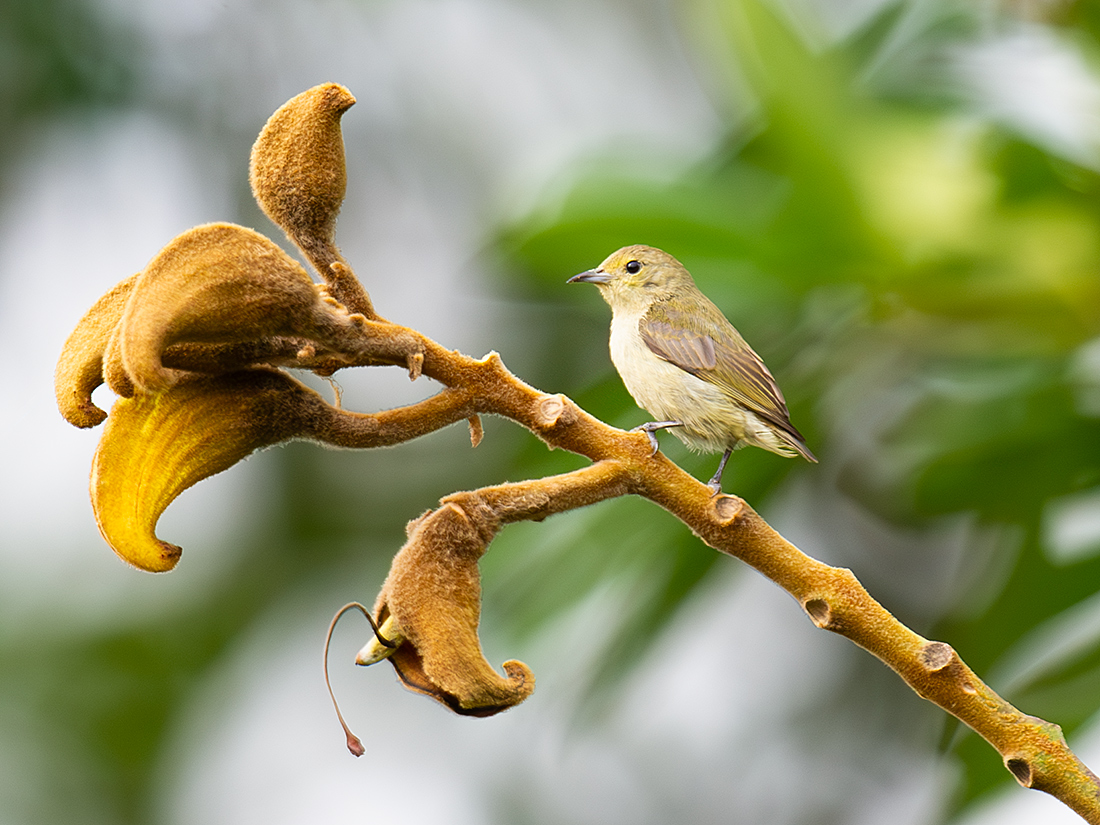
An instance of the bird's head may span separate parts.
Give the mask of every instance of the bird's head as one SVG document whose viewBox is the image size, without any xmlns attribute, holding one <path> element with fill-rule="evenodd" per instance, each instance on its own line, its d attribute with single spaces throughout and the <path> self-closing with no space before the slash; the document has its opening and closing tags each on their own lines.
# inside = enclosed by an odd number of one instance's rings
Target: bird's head
<svg viewBox="0 0 1100 825">
<path fill-rule="evenodd" d="M 622 248 L 613 253 L 596 268 L 581 273 L 569 279 L 569 283 L 594 283 L 614 311 L 643 310 L 655 300 L 667 298 L 688 288 L 694 290 L 695 286 L 690 274 L 677 259 L 661 250 L 643 245 L 630 245 Z"/>
</svg>

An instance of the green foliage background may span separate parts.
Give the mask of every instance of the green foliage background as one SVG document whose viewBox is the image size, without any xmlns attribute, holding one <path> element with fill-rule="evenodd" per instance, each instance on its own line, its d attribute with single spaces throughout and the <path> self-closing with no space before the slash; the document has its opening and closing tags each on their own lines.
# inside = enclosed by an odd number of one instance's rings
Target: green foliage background
<svg viewBox="0 0 1100 825">
<path fill-rule="evenodd" d="M 623 143 L 589 159 L 529 214 L 510 217 L 486 245 L 485 258 L 501 276 L 496 286 L 535 331 L 500 342 L 505 362 L 546 391 L 564 391 L 592 413 L 625 428 L 643 420 L 605 359 L 607 310 L 592 291 L 563 284 L 625 243 L 645 242 L 675 253 L 769 363 L 821 464 L 815 468 L 750 449 L 736 455 L 726 485 L 759 509 L 833 514 L 806 551 L 853 567 L 875 595 L 921 633 L 948 641 L 1018 707 L 1075 731 L 1100 711 L 1099 532 L 1066 551 L 1055 529 L 1068 508 L 1100 509 L 1100 154 L 1091 165 L 980 115 L 941 66 L 944 53 L 1011 19 L 1011 12 L 962 2 L 894 2 L 852 36 L 827 46 L 811 45 L 769 3 L 685 3 L 677 8 L 685 42 L 722 111 L 737 112 L 712 156 L 686 166 Z M 271 605 L 325 590 L 333 581 L 380 582 L 406 522 L 451 490 L 561 471 L 579 465 L 506 424 L 490 421 L 487 442 L 470 458 L 461 438 L 439 437 L 375 455 L 351 457 L 291 444 L 270 460 L 274 500 L 235 565 L 206 592 L 141 625 L 0 635 L 0 714 L 20 715 L 20 736 L 59 742 L 41 768 L 46 794 L 23 792 L 12 822 L 72 822 L 75 799 L 92 797 L 98 821 L 153 822 L 154 766 L 178 706 Z M 666 626 L 724 561 L 666 515 L 638 501 L 621 501 L 503 533 L 484 563 L 488 617 L 517 653 L 544 628 L 612 580 L 631 596 L 606 635 L 576 714 L 596 720 Z M 16 2 L 6 6 L 3 115 L 13 125 L 0 149 L 16 155 L 22 128 L 69 107 L 124 106 L 142 53 L 111 48 L 132 35 L 75 4 Z M 944 720 L 937 747 L 962 770 L 950 817 L 1011 779 L 987 745 Z M 1100 20 L 1094 3 L 1064 3 L 1039 24 L 1076 45 L 1096 67 Z M 959 528 L 965 537 L 964 559 L 931 556 L 915 561 L 879 552 L 881 535 L 933 536 Z M 905 594 L 907 564 L 942 565 L 935 591 Z M 664 438 L 667 453 L 704 479 L 716 458 L 692 456 Z M 877 525 L 877 531 L 858 530 L 845 511 Z"/>
<path fill-rule="evenodd" d="M 1100 484 L 1100 426 L 1096 401 L 1096 337 L 1100 330 L 1100 180 L 1096 173 L 993 123 L 972 117 L 934 69 L 937 53 L 974 33 L 980 13 L 947 3 L 916 24 L 927 8 L 898 3 L 843 47 L 814 53 L 763 3 L 714 4 L 711 58 L 745 80 L 759 107 L 750 121 L 733 124 L 720 152 L 672 179 L 653 181 L 641 169 L 617 168 L 614 158 L 592 165 L 560 202 L 503 235 L 502 245 L 527 272 L 536 295 L 549 300 L 564 273 L 585 268 L 619 243 L 642 241 L 674 251 L 780 375 L 795 420 L 822 457 L 821 470 L 841 494 L 890 524 L 926 531 L 944 517 L 966 513 L 997 545 L 969 586 L 924 615 L 906 617 L 921 633 L 948 640 L 1022 708 L 1073 731 L 1100 707 L 1100 634 L 1093 630 L 1040 663 L 1019 660 L 1022 650 L 1037 654 L 1036 640 L 1088 625 L 1100 576 L 1099 537 L 1067 558 L 1050 546 L 1048 524 L 1063 497 L 1096 493 Z M 712 569 L 715 559 L 690 552 L 691 538 L 672 531 L 650 557 L 628 559 L 647 582 L 607 661 L 609 677 Z M 789 472 L 815 472 L 750 451 L 737 454 L 734 489 L 751 502 L 765 502 Z M 961 805 L 1009 779 L 978 737 L 957 735 L 948 748 L 967 765 Z M 637 418 L 632 404 L 612 376 L 573 396 L 586 408 L 624 426 Z M 1095 59 L 1097 19 L 1089 4 L 1074 4 L 1058 22 L 1061 34 L 1081 39 Z M 573 327 L 561 327 L 554 353 L 586 353 L 599 348 L 603 327 L 596 321 L 582 340 Z M 582 362 L 562 364 L 549 386 L 576 386 L 589 367 Z M 576 568 L 582 549 L 563 543 L 553 566 Z M 535 584 L 517 600 L 545 612 L 546 591 Z M 710 465 L 679 455 L 703 478 Z M 882 56 L 890 44 L 902 55 L 895 63 Z"/>
</svg>

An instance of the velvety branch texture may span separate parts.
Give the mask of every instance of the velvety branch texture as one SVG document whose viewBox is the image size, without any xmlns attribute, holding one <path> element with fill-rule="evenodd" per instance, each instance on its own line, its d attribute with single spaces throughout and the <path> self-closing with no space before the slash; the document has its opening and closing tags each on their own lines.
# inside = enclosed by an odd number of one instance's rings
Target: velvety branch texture
<svg viewBox="0 0 1100 825">
<path fill-rule="evenodd" d="M 524 519 L 537 521 L 556 513 L 627 493 L 645 496 L 677 517 L 707 544 L 754 567 L 793 596 L 816 626 L 845 636 L 889 665 L 920 695 L 960 719 L 998 749 L 1007 768 L 1022 786 L 1045 791 L 1063 801 L 1090 823 L 1100 823 L 1100 779 L 1071 752 L 1058 726 L 1019 711 L 982 682 L 947 643 L 927 640 L 906 627 L 869 595 L 849 569 L 831 567 L 807 556 L 783 538 L 740 498 L 727 495 L 712 497 L 710 489 L 659 454 L 651 456 L 648 439 L 643 433 L 626 433 L 599 422 L 562 397 L 541 395 L 511 376 L 500 372 L 496 378 L 477 381 L 481 410 L 502 415 L 529 427 L 548 443 L 592 458 L 590 484 L 581 484 L 570 474 L 451 495 L 433 515 L 458 505 L 466 517 L 475 519 L 483 533 L 491 536 L 502 523 Z M 423 544 L 438 541 L 429 523 L 419 527 L 393 564 L 396 571 L 406 562 L 403 554 L 423 553 Z M 389 580 L 378 601 L 376 616 L 385 620 Z M 451 374 L 426 358 L 425 373 Z"/>
<path fill-rule="evenodd" d="M 61 414 L 76 427 L 93 427 L 107 420 L 91 472 L 91 498 L 97 522 L 107 543 L 128 563 L 158 573 L 175 567 L 182 551 L 154 534 L 159 515 L 181 491 L 264 447 L 297 438 L 350 449 L 394 445 L 465 419 L 475 447 L 483 436 L 479 414 L 501 415 L 527 428 L 550 445 L 585 456 L 593 463 L 571 473 L 452 494 L 413 522 L 373 608 L 379 634 L 356 657 L 361 665 L 388 658 L 404 684 L 462 714 L 484 717 L 516 705 L 534 691 L 534 676 L 523 662 L 505 661 L 502 676 L 485 660 L 478 637 L 481 597 L 478 563 L 503 525 L 552 515 L 631 493 L 667 509 L 710 546 L 749 564 L 790 593 L 816 626 L 847 637 L 891 666 L 918 694 L 953 714 L 991 743 L 1019 784 L 1053 794 L 1090 822 L 1100 824 L 1100 780 L 1070 752 L 1058 726 L 1023 714 L 992 692 L 946 643 L 926 640 L 904 626 L 870 596 L 851 573 L 811 559 L 776 533 L 740 497 L 717 494 L 653 450 L 646 433 L 618 431 L 585 412 L 564 396 L 542 393 L 511 374 L 494 352 L 475 360 L 376 315 L 367 292 L 335 246 L 334 229 L 346 186 L 340 117 L 355 101 L 344 87 L 326 83 L 289 100 L 266 124 L 251 154 L 251 182 L 261 208 L 303 252 L 325 283 L 315 284 L 303 268 L 259 232 L 226 223 L 192 228 L 169 243 L 142 272 L 124 280 L 97 302 L 77 326 L 64 346 L 54 379 Z M 423 375 L 443 385 L 436 395 L 413 405 L 376 413 L 354 413 L 330 403 L 281 369 L 292 366 L 325 375 L 350 366 L 399 365 L 415 381 Z M 92 392 L 104 382 L 120 396 L 108 416 L 92 402 Z"/>
</svg>

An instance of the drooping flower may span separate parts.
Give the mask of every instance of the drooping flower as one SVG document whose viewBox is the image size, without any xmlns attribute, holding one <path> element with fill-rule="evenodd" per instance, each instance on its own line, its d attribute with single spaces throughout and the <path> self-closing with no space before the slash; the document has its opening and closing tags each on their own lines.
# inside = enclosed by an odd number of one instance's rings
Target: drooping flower
<svg viewBox="0 0 1100 825">
<path fill-rule="evenodd" d="M 399 641 L 396 648 L 373 656 L 368 651 L 379 649 L 369 644 L 356 660 L 363 665 L 386 656 L 402 681 L 410 689 L 429 696 L 462 715 L 491 716 L 522 702 L 534 691 L 534 676 L 524 663 L 510 659 L 502 665 L 506 676 L 500 677 L 484 657 L 478 636 L 480 609 L 480 582 L 478 563 L 492 537 L 475 525 L 459 505 L 449 503 L 409 524 L 408 541 L 395 557 L 375 606 L 374 616 L 386 635 Z"/>
</svg>

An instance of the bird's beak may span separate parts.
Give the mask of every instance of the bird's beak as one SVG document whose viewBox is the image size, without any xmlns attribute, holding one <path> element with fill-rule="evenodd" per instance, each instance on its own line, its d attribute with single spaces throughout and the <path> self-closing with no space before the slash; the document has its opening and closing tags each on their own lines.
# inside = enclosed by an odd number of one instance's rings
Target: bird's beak
<svg viewBox="0 0 1100 825">
<path fill-rule="evenodd" d="M 609 275 L 601 270 L 591 269 L 576 275 L 568 279 L 567 283 L 578 283 L 576 282 L 602 284 L 607 283 L 610 279 Z"/>
</svg>

